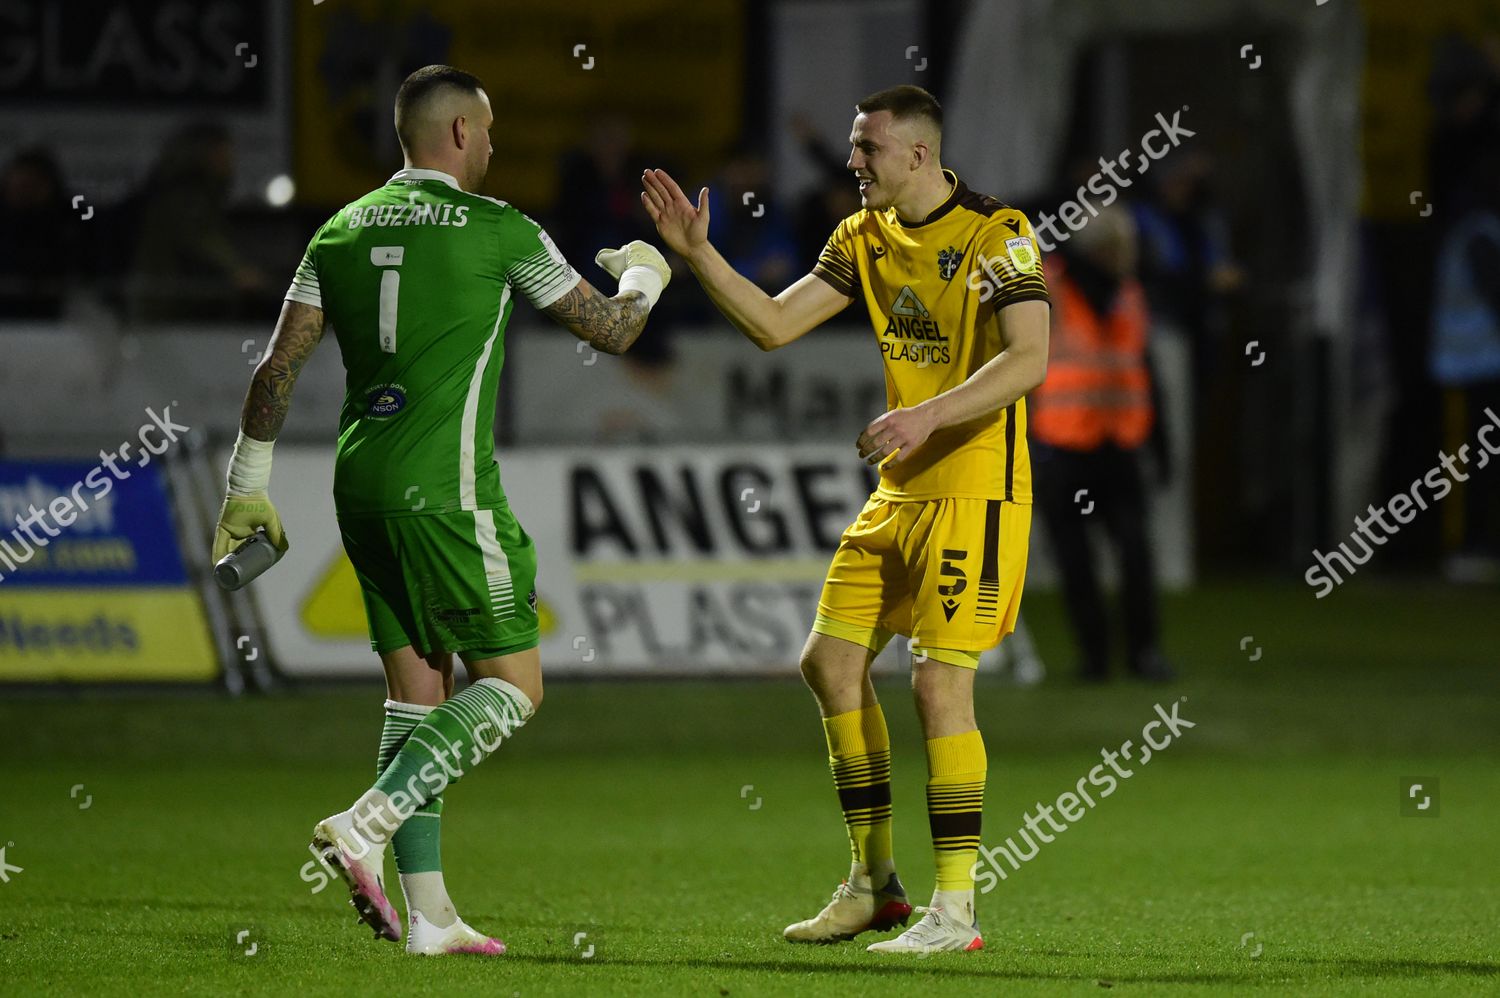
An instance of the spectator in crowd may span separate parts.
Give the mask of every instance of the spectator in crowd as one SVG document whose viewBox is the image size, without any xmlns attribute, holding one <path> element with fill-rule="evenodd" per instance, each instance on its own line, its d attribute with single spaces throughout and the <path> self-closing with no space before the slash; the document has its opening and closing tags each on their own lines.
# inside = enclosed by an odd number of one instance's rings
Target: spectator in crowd
<svg viewBox="0 0 1500 998">
<path fill-rule="evenodd" d="M 809 265 L 818 258 L 826 242 L 840 222 L 860 209 L 860 199 L 857 186 L 846 164 L 848 160 L 822 139 L 806 116 L 797 114 L 791 121 L 792 132 L 804 156 L 814 165 L 818 175 L 817 181 L 801 198 L 795 211 L 794 230 L 798 261 Z"/>
<path fill-rule="evenodd" d="M 1432 109 L 1432 135 L 1428 152 L 1430 200 L 1434 208 L 1434 222 L 1445 227 L 1468 208 L 1473 191 L 1471 166 L 1478 155 L 1500 135 L 1500 36 L 1490 35 L 1477 45 L 1453 33 L 1440 39 L 1435 48 L 1428 88 Z"/>
<path fill-rule="evenodd" d="M 1047 380 L 1028 397 L 1028 420 L 1037 504 L 1060 571 L 1069 618 L 1081 652 L 1080 679 L 1101 682 L 1109 677 L 1110 631 L 1088 526 L 1100 522 L 1119 555 L 1128 669 L 1138 678 L 1164 682 L 1175 675 L 1159 648 L 1158 602 L 1141 455 L 1156 426 L 1147 349 L 1149 318 L 1143 289 L 1135 276 L 1137 244 L 1131 211 L 1118 204 L 1106 208 L 1045 259 L 1046 275 L 1053 305 Z"/>
<path fill-rule="evenodd" d="M 1228 332 L 1223 306 L 1224 297 L 1240 288 L 1246 279 L 1243 269 L 1234 261 L 1230 248 L 1227 217 L 1216 205 L 1212 192 L 1213 161 L 1205 154 L 1183 149 L 1153 165 L 1148 180 L 1152 181 L 1149 199 L 1131 204 L 1140 247 L 1139 277 L 1157 325 L 1187 338 L 1194 357 L 1195 380 L 1201 385 L 1214 352 L 1212 345 Z"/>
<path fill-rule="evenodd" d="M 201 122 L 185 127 L 169 139 L 137 199 L 139 226 L 129 283 L 130 314 L 136 320 L 163 321 L 237 316 L 254 296 L 271 286 L 260 270 L 244 260 L 237 249 L 228 210 L 233 178 L 232 144 L 227 129 L 215 123 Z"/>
<path fill-rule="evenodd" d="M 655 233 L 639 202 L 640 176 L 646 166 L 635 148 L 632 126 L 626 117 L 609 113 L 594 120 L 585 143 L 563 153 L 558 163 L 559 195 L 550 216 L 549 228 L 564 251 L 576 254 L 585 246 L 619 246 Z"/>
<path fill-rule="evenodd" d="M 632 240 L 658 241 L 655 230 L 640 203 L 640 178 L 651 157 L 639 150 L 629 118 L 611 111 L 594 119 L 582 144 L 564 152 L 558 160 L 559 194 L 546 218 L 547 228 L 566 256 L 575 259 L 584 248 L 623 245 Z M 652 312 L 652 330 L 618 360 L 627 378 L 626 390 L 616 398 L 594 400 L 602 409 L 595 439 L 604 442 L 649 442 L 669 438 L 679 430 L 679 417 L 674 406 L 674 332 L 685 322 L 712 313 L 712 308 L 694 280 L 673 281 L 674 292 L 681 287 L 685 294 L 664 295 Z M 670 263 L 678 279 L 686 276 L 685 264 L 673 254 Z"/>
<path fill-rule="evenodd" d="M 710 184 L 709 208 L 715 243 L 731 266 L 769 294 L 777 294 L 795 279 L 798 266 L 797 251 L 786 215 L 774 198 L 770 164 L 762 153 L 746 145 L 733 151 L 716 181 Z"/>
<path fill-rule="evenodd" d="M 1461 181 L 1465 208 L 1448 220 L 1437 255 L 1428 368 L 1437 384 L 1462 402 L 1449 411 L 1461 414 L 1462 425 L 1450 424 L 1447 443 L 1451 451 L 1467 443 L 1472 453 L 1481 449 L 1476 436 L 1488 422 L 1500 423 L 1500 134 L 1494 134 L 1484 146 L 1471 147 L 1468 169 Z M 1460 486 L 1462 529 L 1459 549 L 1445 563 L 1446 575 L 1454 582 L 1492 582 L 1500 578 L 1500 473 L 1474 466 Z M 1491 434 L 1500 437 L 1500 424 Z"/>
<path fill-rule="evenodd" d="M 20 151 L 0 173 L 0 319 L 56 320 L 62 315 L 69 278 L 75 273 L 76 251 L 76 221 L 60 168 L 52 153 L 40 147 Z"/>
<path fill-rule="evenodd" d="M 621 246 L 632 240 L 655 240 L 655 230 L 640 204 L 640 178 L 648 161 L 637 148 L 630 119 L 616 113 L 606 113 L 592 122 L 586 142 L 563 153 L 558 162 L 559 196 L 548 218 L 548 228 L 565 254 L 577 255 L 582 247 Z M 664 379 L 673 359 L 671 331 L 683 318 L 682 296 L 665 296 L 653 313 L 652 336 L 643 336 L 622 360 L 635 378 L 644 385 L 653 386 Z M 674 272 L 684 270 L 680 260 L 671 260 Z"/>
</svg>

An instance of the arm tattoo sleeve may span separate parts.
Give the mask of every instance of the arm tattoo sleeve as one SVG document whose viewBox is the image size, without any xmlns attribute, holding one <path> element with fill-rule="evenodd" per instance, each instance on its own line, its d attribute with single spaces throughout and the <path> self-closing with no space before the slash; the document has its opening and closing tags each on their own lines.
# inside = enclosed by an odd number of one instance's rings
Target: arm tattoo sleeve
<svg viewBox="0 0 1500 998">
<path fill-rule="evenodd" d="M 617 298 L 608 298 L 581 283 L 544 310 L 547 315 L 602 352 L 613 354 L 623 353 L 639 336 L 644 328 L 649 308 L 645 295 L 638 292 L 629 292 Z"/>
<path fill-rule="evenodd" d="M 298 375 L 320 340 L 324 331 L 324 314 L 321 309 L 289 300 L 285 305 L 266 356 L 257 367 L 243 406 L 241 426 L 246 435 L 259 440 L 272 441 L 279 435 L 289 408 L 293 389 Z"/>
</svg>

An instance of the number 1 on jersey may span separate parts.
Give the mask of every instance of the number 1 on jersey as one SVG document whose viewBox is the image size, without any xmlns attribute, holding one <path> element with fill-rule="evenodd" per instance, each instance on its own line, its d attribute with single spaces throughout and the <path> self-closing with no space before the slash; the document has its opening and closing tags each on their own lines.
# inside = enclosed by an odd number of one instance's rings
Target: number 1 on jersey
<svg viewBox="0 0 1500 998">
<path fill-rule="evenodd" d="M 378 246 L 371 249 L 370 259 L 374 266 L 385 268 L 381 280 L 379 296 L 379 337 L 381 349 L 385 352 L 394 354 L 396 350 L 396 331 L 400 277 L 396 268 L 403 263 L 405 246 Z"/>
</svg>

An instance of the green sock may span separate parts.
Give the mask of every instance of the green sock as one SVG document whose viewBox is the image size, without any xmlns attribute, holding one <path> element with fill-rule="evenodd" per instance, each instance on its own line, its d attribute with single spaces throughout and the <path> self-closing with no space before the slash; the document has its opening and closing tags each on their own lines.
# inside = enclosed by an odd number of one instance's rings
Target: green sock
<svg viewBox="0 0 1500 998">
<path fill-rule="evenodd" d="M 373 790 L 388 796 L 390 808 L 398 813 L 411 811 L 440 796 L 447 785 L 484 760 L 527 721 L 534 710 L 528 697 L 514 685 L 497 678 L 483 678 L 473 683 L 428 713 L 411 731 L 393 759 L 374 784 Z"/>
<path fill-rule="evenodd" d="M 439 796 L 422 805 L 391 839 L 399 874 L 409 874 L 441 871 L 440 835 L 443 798 Z M 435 708 L 391 700 L 385 700 L 385 721 L 378 758 L 377 777 L 383 774 L 415 728 Z"/>
</svg>

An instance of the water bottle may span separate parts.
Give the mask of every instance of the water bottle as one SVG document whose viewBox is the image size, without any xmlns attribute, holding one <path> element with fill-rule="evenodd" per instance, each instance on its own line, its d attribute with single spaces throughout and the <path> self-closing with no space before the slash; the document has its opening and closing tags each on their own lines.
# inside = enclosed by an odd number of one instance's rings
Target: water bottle
<svg viewBox="0 0 1500 998">
<path fill-rule="evenodd" d="M 213 568 L 214 578 L 220 587 L 227 591 L 236 591 L 247 585 L 277 562 L 282 554 L 269 540 L 264 532 L 256 532 L 253 536 L 219 561 Z"/>
</svg>

